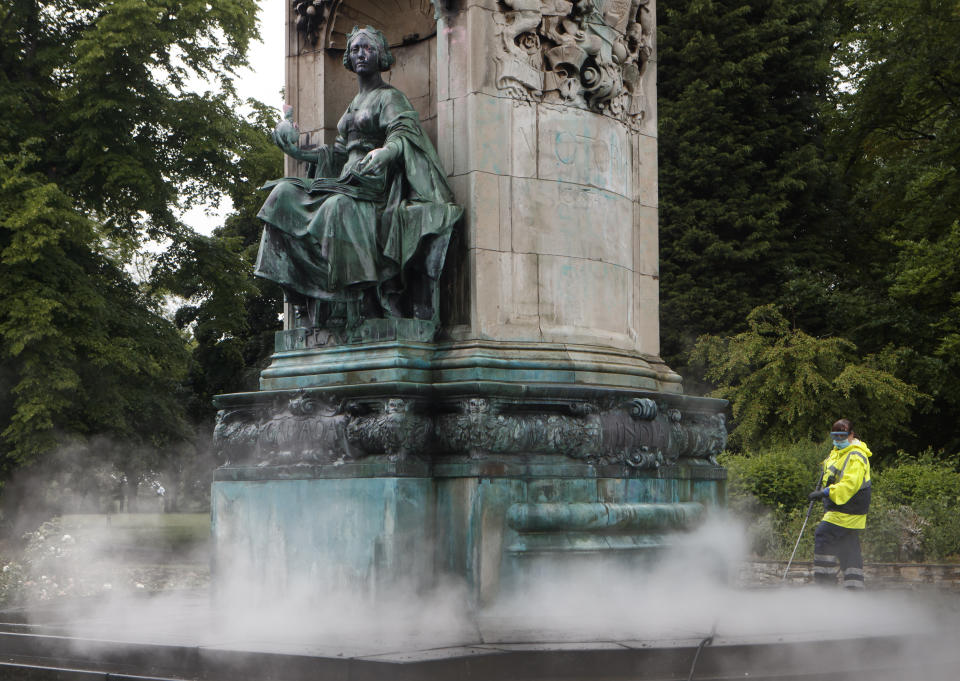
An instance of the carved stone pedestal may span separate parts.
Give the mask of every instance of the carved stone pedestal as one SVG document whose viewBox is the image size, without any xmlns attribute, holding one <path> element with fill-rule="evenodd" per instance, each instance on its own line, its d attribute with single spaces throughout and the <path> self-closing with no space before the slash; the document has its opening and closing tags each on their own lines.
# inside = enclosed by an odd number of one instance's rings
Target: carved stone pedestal
<svg viewBox="0 0 960 681">
<path fill-rule="evenodd" d="M 695 525 L 707 508 L 722 503 L 725 472 L 713 459 L 725 446 L 726 434 L 720 401 L 632 388 L 549 381 L 561 374 L 559 358 L 542 359 L 543 367 L 490 366 L 464 361 L 454 372 L 444 346 L 382 343 L 364 346 L 303 350 L 294 361 L 282 350 L 263 382 L 340 383 L 330 387 L 305 387 L 220 396 L 215 442 L 225 461 L 214 477 L 213 504 L 218 564 L 267 584 L 337 585 L 367 594 L 400 587 L 422 589 L 452 576 L 466 585 L 473 605 L 488 603 L 503 591 L 523 584 L 548 568 L 578 563 L 630 565 L 670 543 L 672 536 Z"/>
<path fill-rule="evenodd" d="M 466 585 L 470 602 L 480 606 L 560 565 L 633 565 L 651 555 L 723 500 L 725 472 L 713 459 L 725 446 L 724 402 L 683 396 L 681 379 L 659 358 L 657 224 L 656 64 L 655 0 L 462 0 L 404 0 L 394 5 L 371 0 L 289 0 L 287 94 L 297 116 L 301 146 L 335 142 L 338 122 L 355 90 L 355 76 L 342 68 L 346 37 L 355 24 L 373 23 L 383 31 L 397 62 L 383 79 L 406 93 L 433 144 L 463 217 L 454 229 L 439 286 L 439 320 L 366 320 L 345 332 L 297 328 L 290 314 L 257 393 L 220 396 L 216 443 L 225 463 L 216 473 L 212 496 L 218 581 L 239 575 L 276 587 L 278 595 L 350 588 L 375 595 L 399 585 L 422 590 L 451 577 Z M 289 161 L 287 173 L 298 176 L 306 170 Z"/>
</svg>

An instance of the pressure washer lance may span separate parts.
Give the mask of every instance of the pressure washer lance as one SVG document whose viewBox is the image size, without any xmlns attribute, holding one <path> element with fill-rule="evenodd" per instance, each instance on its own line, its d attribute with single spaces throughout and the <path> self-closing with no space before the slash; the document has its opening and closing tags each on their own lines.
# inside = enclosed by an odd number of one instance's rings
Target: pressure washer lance
<svg viewBox="0 0 960 681">
<path fill-rule="evenodd" d="M 791 566 L 807 524 L 816 500 L 816 498 L 810 502 L 799 534 L 792 553 L 782 577 L 781 581 L 784 582 Z M 818 471 L 818 480 L 816 486 L 816 491 L 821 490 L 822 473 Z"/>
</svg>

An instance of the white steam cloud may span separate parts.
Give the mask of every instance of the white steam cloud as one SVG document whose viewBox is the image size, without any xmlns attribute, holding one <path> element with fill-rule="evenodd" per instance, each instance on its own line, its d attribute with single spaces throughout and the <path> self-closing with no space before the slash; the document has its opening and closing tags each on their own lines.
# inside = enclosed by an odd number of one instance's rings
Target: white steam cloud
<svg viewBox="0 0 960 681">
<path fill-rule="evenodd" d="M 400 586 L 375 596 L 351 593 L 334 585 L 303 584 L 278 599 L 270 586 L 240 579 L 212 596 L 204 591 L 170 592 L 132 598 L 117 594 L 74 612 L 43 616 L 39 624 L 59 622 L 61 632 L 77 638 L 156 643 L 347 657 L 458 646 L 518 643 L 631 642 L 645 641 L 652 645 L 694 645 L 712 635 L 712 646 L 800 641 L 833 641 L 874 636 L 900 636 L 925 642 L 922 653 L 928 661 L 939 655 L 944 662 L 928 677 L 916 673 L 911 680 L 942 678 L 942 667 L 959 658 L 949 634 L 959 622 L 956 597 L 942 599 L 936 593 L 879 591 L 852 593 L 809 586 L 744 587 L 735 583 L 746 558 L 747 537 L 743 528 L 728 518 L 714 517 L 693 533 L 679 537 L 674 546 L 645 568 L 590 564 L 538 568 L 531 578 L 506 590 L 497 601 L 482 608 L 470 609 L 465 588 L 455 583 L 440 584 L 427 594 Z M 922 652 L 905 650 L 905 657 L 913 658 Z M 802 669 L 804 659 L 788 661 Z"/>
</svg>

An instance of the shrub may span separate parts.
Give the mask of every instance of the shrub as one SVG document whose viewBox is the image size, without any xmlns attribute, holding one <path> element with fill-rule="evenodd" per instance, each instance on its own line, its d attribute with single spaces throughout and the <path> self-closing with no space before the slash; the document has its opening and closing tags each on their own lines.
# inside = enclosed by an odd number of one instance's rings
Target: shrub
<svg viewBox="0 0 960 681">
<path fill-rule="evenodd" d="M 953 465 L 937 459 L 929 452 L 915 458 L 901 452 L 894 465 L 872 469 L 873 498 L 862 542 L 865 560 L 872 562 L 938 561 L 960 559 L 960 474 Z M 807 443 L 797 443 L 741 455 L 724 454 L 720 459 L 728 470 L 728 499 L 731 510 L 747 522 L 752 550 L 757 557 L 787 560 L 792 552 L 807 512 L 807 493 L 814 487 L 819 465 L 826 453 L 826 446 Z M 822 516 L 822 507 L 816 504 L 798 548 L 796 560 L 812 559 L 813 528 Z"/>
<path fill-rule="evenodd" d="M 778 513 L 775 528 L 777 535 L 775 543 L 776 550 L 768 555 L 772 558 L 780 560 L 789 560 L 795 545 L 797 549 L 795 560 L 800 561 L 804 560 L 809 561 L 813 559 L 814 545 L 814 528 L 819 519 L 816 505 L 810 515 L 801 537 L 800 533 L 809 507 L 809 502 L 805 506 Z"/>
<path fill-rule="evenodd" d="M 862 547 L 865 560 L 871 562 L 899 562 L 918 561 L 924 559 L 923 542 L 924 533 L 930 524 L 909 505 L 889 503 L 883 495 L 877 494 L 872 501 L 868 521 L 868 527 L 862 538 Z"/>
<path fill-rule="evenodd" d="M 865 537 L 878 554 L 889 556 L 891 552 L 889 545 L 895 534 L 897 543 L 896 560 L 943 560 L 960 557 L 960 474 L 953 465 L 935 459 L 929 451 L 918 457 L 912 457 L 900 452 L 898 464 L 873 474 L 874 505 L 868 518 L 868 531 Z"/>
<path fill-rule="evenodd" d="M 807 494 L 815 487 L 818 467 L 824 456 L 824 446 L 806 442 L 790 443 L 761 451 L 743 454 L 724 454 L 720 460 L 728 469 L 728 503 L 731 510 L 746 522 L 752 553 L 761 558 L 788 559 L 793 549 L 808 507 Z M 808 559 L 812 554 L 812 532 L 808 527 L 797 553 L 797 559 Z"/>
<path fill-rule="evenodd" d="M 825 456 L 823 445 L 802 442 L 741 455 L 724 455 L 721 462 L 728 468 L 728 495 L 732 509 L 736 512 L 759 510 L 756 506 L 772 511 L 781 510 L 787 511 L 807 506 L 807 494 L 815 488 L 819 464 Z"/>
</svg>

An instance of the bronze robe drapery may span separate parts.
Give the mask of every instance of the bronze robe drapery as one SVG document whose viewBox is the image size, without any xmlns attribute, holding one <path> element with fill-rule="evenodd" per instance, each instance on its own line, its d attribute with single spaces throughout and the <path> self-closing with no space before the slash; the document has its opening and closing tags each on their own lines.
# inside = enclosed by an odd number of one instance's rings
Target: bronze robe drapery
<svg viewBox="0 0 960 681">
<path fill-rule="evenodd" d="M 266 184 L 272 191 L 258 215 L 266 223 L 254 274 L 271 280 L 304 297 L 330 301 L 354 300 L 366 289 L 388 283 L 392 293 L 402 291 L 412 270 L 435 281 L 439 277 L 452 229 L 463 210 L 456 205 L 433 146 L 420 127 L 418 115 L 404 94 L 392 86 L 386 85 L 356 96 L 339 122 L 337 144 L 321 149 L 315 179 L 284 178 Z M 360 173 L 356 166 L 371 149 L 389 146 L 400 153 L 380 174 Z"/>
</svg>

